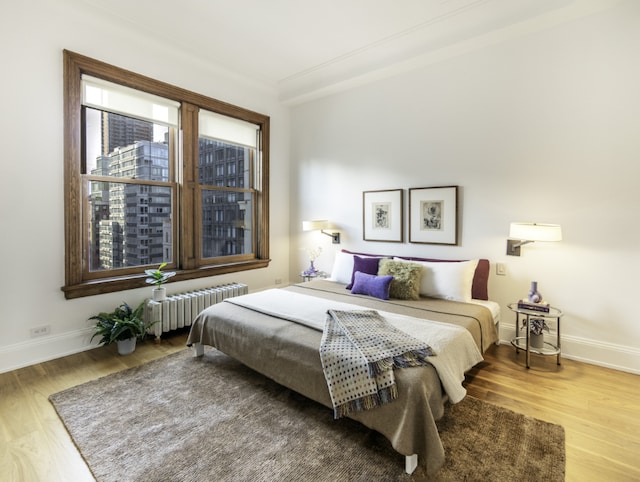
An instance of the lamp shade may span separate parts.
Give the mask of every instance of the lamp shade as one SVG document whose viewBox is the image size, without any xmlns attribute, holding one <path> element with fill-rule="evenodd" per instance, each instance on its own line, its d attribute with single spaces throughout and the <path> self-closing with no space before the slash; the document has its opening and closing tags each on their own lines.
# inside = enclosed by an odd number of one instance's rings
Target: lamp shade
<svg viewBox="0 0 640 482">
<path fill-rule="evenodd" d="M 523 223 L 521 222 L 512 222 L 510 225 L 510 230 L 509 237 L 513 239 L 533 241 L 545 241 L 549 242 L 562 240 L 561 226 L 556 224 Z"/>
<path fill-rule="evenodd" d="M 323 230 L 328 228 L 328 224 L 329 224 L 327 220 L 313 220 L 309 221 L 303 221 L 302 226 L 302 230 L 305 231 Z"/>
</svg>

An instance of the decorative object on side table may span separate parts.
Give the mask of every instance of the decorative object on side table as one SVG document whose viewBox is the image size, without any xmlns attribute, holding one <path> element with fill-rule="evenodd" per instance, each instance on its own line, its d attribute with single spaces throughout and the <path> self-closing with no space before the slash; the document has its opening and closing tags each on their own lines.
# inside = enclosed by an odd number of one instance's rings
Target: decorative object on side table
<svg viewBox="0 0 640 482">
<path fill-rule="evenodd" d="M 542 299 L 542 295 L 538 290 L 538 281 L 531 281 L 531 288 L 528 295 L 527 294 L 527 299 L 518 300 L 518 308 L 525 310 L 534 311 L 538 311 L 542 313 L 549 313 L 549 303 L 545 303 Z"/>
<path fill-rule="evenodd" d="M 544 336 L 543 332 L 551 333 L 548 326 L 543 318 L 530 318 L 529 323 L 530 345 L 534 348 L 544 348 Z M 526 329 L 527 322 L 525 318 L 522 323 L 522 327 Z"/>
<path fill-rule="evenodd" d="M 125 301 L 111 313 L 102 312 L 89 318 L 91 320 L 97 320 L 95 327 L 95 332 L 90 340 L 99 335 L 101 338 L 99 343 L 106 345 L 116 342 L 118 346 L 118 354 L 125 355 L 132 353 L 135 349 L 137 339 L 142 340 L 151 326 L 159 321 L 145 322 L 143 314 L 145 302 L 144 300 L 136 309 L 132 309 Z"/>
<path fill-rule="evenodd" d="M 176 272 L 162 272 L 162 269 L 168 264 L 164 261 L 157 269 L 153 270 L 149 269 L 144 271 L 148 277 L 146 279 L 146 283 L 155 285 L 152 292 L 154 301 L 163 301 L 166 297 L 166 289 L 162 286 L 168 279 L 176 274 Z"/>
<path fill-rule="evenodd" d="M 543 302 L 542 294 L 538 290 L 538 285 L 537 281 L 532 281 L 527 297 L 527 300 L 520 300 L 518 304 L 519 308 L 532 311 L 537 311 L 543 313 L 549 313 L 549 304 Z M 530 345 L 535 348 L 544 348 L 544 336 L 543 331 L 550 332 L 549 328 L 546 324 L 544 318 L 530 318 L 529 323 Z M 527 321 L 526 318 L 523 322 L 523 328 L 527 328 Z"/>
<path fill-rule="evenodd" d="M 310 264 L 308 268 L 302 272 L 302 277 L 314 277 L 318 275 L 319 271 L 314 264 L 315 260 L 318 258 L 322 251 L 322 249 L 319 245 L 316 249 L 311 249 L 307 248 L 306 250 L 310 260 Z"/>
<path fill-rule="evenodd" d="M 538 303 L 542 302 L 542 296 L 540 292 L 538 291 L 537 286 L 537 281 L 532 281 L 531 284 L 530 290 L 528 294 L 528 301 L 531 303 Z"/>
<path fill-rule="evenodd" d="M 544 313 L 548 313 L 550 308 L 549 304 L 543 301 L 541 293 L 538 290 L 538 285 L 537 281 L 532 281 L 529 293 L 526 300 L 522 299 L 518 301 L 518 307 L 522 309 L 541 312 Z"/>
</svg>

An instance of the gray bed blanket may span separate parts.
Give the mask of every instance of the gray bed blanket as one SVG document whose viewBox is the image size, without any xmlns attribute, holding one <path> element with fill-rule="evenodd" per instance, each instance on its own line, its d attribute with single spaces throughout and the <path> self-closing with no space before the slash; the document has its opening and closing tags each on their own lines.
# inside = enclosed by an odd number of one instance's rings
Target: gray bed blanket
<svg viewBox="0 0 640 482">
<path fill-rule="evenodd" d="M 188 345 L 199 343 L 214 347 L 279 383 L 329 408 L 333 406 L 322 368 L 319 352 L 322 332 L 299 323 L 262 313 L 230 303 L 219 303 L 203 311 L 194 321 L 187 341 Z M 371 410 L 349 413 L 349 417 L 384 435 L 398 453 L 408 456 L 418 454 L 420 463 L 430 475 L 434 473 L 444 464 L 444 452 L 435 421 L 442 417 L 447 398 L 434 365 L 427 365 L 399 371 L 395 374 L 399 397 L 392 403 L 382 405 Z M 420 302 L 411 302 L 407 314 L 467 327 L 479 346 L 492 342 L 495 338 L 485 335 L 493 329 L 489 310 L 479 306 L 450 302 L 432 304 L 426 299 L 427 310 L 421 309 Z M 403 310 L 401 303 L 379 304 L 357 296 L 349 296 L 343 285 L 327 281 L 287 287 L 283 290 L 351 303 L 384 311 Z M 488 323 L 489 327 L 481 327 Z"/>
</svg>

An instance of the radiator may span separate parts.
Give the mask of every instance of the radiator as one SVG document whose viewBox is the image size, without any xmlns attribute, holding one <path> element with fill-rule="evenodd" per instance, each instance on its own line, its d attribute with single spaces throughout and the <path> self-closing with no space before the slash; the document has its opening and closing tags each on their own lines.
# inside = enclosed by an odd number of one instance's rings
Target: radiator
<svg viewBox="0 0 640 482">
<path fill-rule="evenodd" d="M 144 315 L 146 322 L 159 321 L 151 327 L 149 333 L 155 335 L 156 339 L 160 338 L 162 334 L 177 329 L 190 326 L 197 315 L 206 308 L 228 298 L 248 293 L 248 286 L 241 283 L 232 283 L 183 293 L 168 295 L 164 301 L 158 301 L 148 300 L 145 306 Z"/>
</svg>

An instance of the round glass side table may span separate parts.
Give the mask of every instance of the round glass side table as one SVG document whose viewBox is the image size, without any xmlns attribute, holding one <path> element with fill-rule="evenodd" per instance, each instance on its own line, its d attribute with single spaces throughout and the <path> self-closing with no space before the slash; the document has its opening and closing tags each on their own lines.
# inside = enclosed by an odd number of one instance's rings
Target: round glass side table
<svg viewBox="0 0 640 482">
<path fill-rule="evenodd" d="M 559 308 L 549 307 L 549 312 L 535 310 L 518 307 L 518 303 L 511 303 L 507 307 L 516 314 L 516 336 L 511 340 L 511 344 L 516 348 L 516 353 L 523 349 L 526 353 L 526 367 L 530 369 L 530 354 L 534 353 L 542 355 L 555 355 L 557 358 L 557 365 L 561 365 L 561 335 L 560 320 L 564 314 Z M 530 334 L 531 322 L 534 319 L 541 319 L 546 323 L 547 320 L 555 320 L 556 326 L 556 340 L 555 344 L 545 340 L 541 347 L 532 347 Z M 524 336 L 520 335 L 520 331 L 521 325 L 525 331 Z"/>
</svg>

